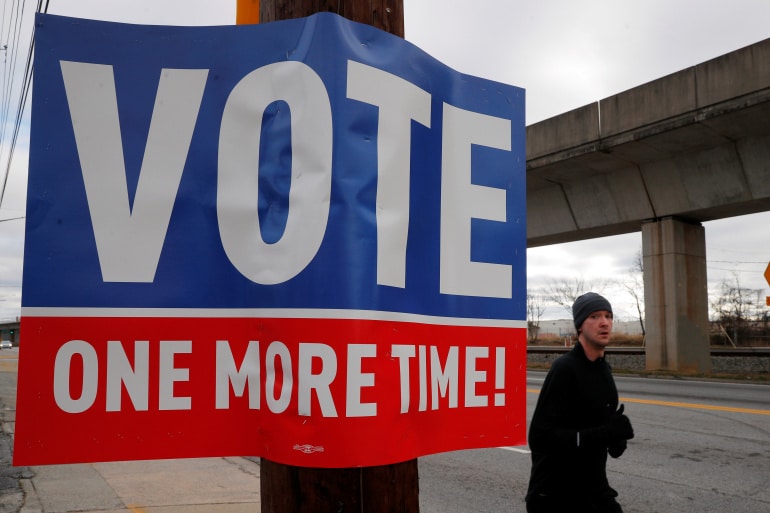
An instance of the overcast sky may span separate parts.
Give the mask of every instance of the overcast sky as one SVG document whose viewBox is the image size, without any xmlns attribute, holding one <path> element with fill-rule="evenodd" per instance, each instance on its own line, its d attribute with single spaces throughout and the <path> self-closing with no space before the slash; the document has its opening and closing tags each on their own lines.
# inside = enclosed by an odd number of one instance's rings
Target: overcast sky
<svg viewBox="0 0 770 513">
<path fill-rule="evenodd" d="M 527 124 L 546 119 L 770 37 L 770 0 L 703 1 L 699 0 L 475 0 L 404 0 L 406 39 L 457 71 L 526 88 Z M 540 288 L 553 279 L 584 279 L 588 284 L 626 276 L 642 246 L 639 233 L 527 250 L 529 288 Z M 706 223 L 709 289 L 714 292 L 721 281 L 737 275 L 742 286 L 758 290 L 761 296 L 770 295 L 763 273 L 770 259 L 770 212 Z M 236 0 L 49 0 L 47 11 L 51 14 L 142 24 L 207 25 L 234 25 Z M 24 222 L 25 207 L 29 115 L 24 117 L 0 212 L 0 229 L 0 319 L 19 316 Z M 1 47 L 6 44 L 3 81 L 22 77 L 36 1 L 5 0 Z M 618 289 L 605 290 L 620 317 L 633 317 L 630 298 Z M 17 43 L 14 39 L 7 12 L 24 2 L 26 6 Z M 6 126 L 0 150 L 0 173 L 5 174 L 10 127 Z M 7 123 L 12 123 L 19 96 L 13 96 Z M 565 317 L 565 312 L 556 309 L 547 311 L 546 318 Z M 11 68 L 12 55 L 19 56 Z"/>
</svg>

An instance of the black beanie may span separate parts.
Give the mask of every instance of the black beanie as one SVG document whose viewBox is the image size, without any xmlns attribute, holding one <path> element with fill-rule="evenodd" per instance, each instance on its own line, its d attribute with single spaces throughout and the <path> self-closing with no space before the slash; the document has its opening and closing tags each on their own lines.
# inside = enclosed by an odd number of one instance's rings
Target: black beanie
<svg viewBox="0 0 770 513">
<path fill-rule="evenodd" d="M 592 292 L 587 292 L 577 298 L 573 304 L 572 308 L 574 323 L 576 330 L 579 330 L 585 320 L 591 313 L 602 310 L 608 311 L 612 314 L 612 308 L 608 300 L 599 294 Z"/>
</svg>

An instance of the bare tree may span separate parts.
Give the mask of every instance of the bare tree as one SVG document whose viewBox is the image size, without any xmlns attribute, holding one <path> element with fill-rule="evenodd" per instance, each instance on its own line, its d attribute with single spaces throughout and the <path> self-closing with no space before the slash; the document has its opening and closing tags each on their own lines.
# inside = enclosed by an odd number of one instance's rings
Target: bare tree
<svg viewBox="0 0 770 513">
<path fill-rule="evenodd" d="M 572 306 L 577 297 L 589 291 L 601 293 L 612 284 L 612 280 L 596 281 L 591 281 L 587 282 L 582 276 L 571 278 L 567 277 L 555 278 L 551 280 L 545 291 L 545 299 L 549 302 L 562 307 L 566 311 L 568 318 L 572 318 Z"/>
<path fill-rule="evenodd" d="M 549 284 L 546 291 L 546 298 L 547 300 L 560 306 L 565 309 L 571 319 L 572 313 L 572 305 L 577 297 L 586 292 L 584 277 L 579 277 L 572 279 L 563 277 L 561 278 L 553 279 Z"/>
<path fill-rule="evenodd" d="M 712 308 L 715 314 L 715 319 L 734 346 L 749 333 L 752 314 L 757 312 L 756 298 L 758 298 L 761 291 L 741 287 L 739 275 L 735 271 L 732 275 L 732 281 L 723 280 L 720 286 L 720 293 L 712 302 Z"/>
<path fill-rule="evenodd" d="M 630 278 L 623 282 L 623 286 L 632 298 L 636 309 L 641 329 L 643 340 L 646 334 L 644 320 L 645 311 L 644 310 L 644 297 L 643 260 L 641 248 L 637 254 L 634 262 L 630 270 Z"/>
<path fill-rule="evenodd" d="M 528 336 L 528 342 L 533 343 L 537 342 L 539 336 L 540 326 L 540 320 L 546 308 L 546 299 L 542 292 L 528 289 L 526 298 L 527 302 L 527 314 Z"/>
<path fill-rule="evenodd" d="M 577 297 L 589 291 L 600 293 L 613 284 L 613 280 L 593 281 L 587 282 L 582 276 L 573 278 L 564 277 L 552 279 L 546 289 L 545 296 L 547 300 L 560 306 L 565 309 L 571 319 L 572 313 L 572 305 Z"/>
</svg>

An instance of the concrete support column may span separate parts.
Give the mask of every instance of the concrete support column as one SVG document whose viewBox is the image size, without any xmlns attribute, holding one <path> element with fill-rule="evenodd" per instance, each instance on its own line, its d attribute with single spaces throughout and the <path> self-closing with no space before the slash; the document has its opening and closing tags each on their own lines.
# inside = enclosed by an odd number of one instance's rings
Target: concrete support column
<svg viewBox="0 0 770 513">
<path fill-rule="evenodd" d="M 708 305 L 705 236 L 705 230 L 701 224 L 671 217 L 644 223 L 642 227 L 646 333 L 646 369 L 651 370 L 664 369 L 690 373 L 709 372 L 711 367 L 708 331 Z"/>
</svg>

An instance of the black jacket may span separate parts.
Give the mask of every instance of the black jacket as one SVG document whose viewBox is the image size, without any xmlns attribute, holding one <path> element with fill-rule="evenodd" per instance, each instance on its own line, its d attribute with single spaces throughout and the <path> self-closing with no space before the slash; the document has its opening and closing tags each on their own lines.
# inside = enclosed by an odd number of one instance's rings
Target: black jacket
<svg viewBox="0 0 770 513">
<path fill-rule="evenodd" d="M 534 494 L 557 496 L 580 503 L 592 502 L 603 496 L 617 496 L 616 492 L 609 486 L 606 473 L 608 443 L 606 437 L 592 436 L 601 431 L 601 427 L 616 410 L 618 405 L 618 395 L 609 364 L 602 357 L 592 362 L 586 356 L 581 344 L 577 343 L 571 351 L 555 360 L 544 381 L 531 422 L 529 432 L 529 443 L 532 454 L 532 467 L 527 499 Z"/>
</svg>

